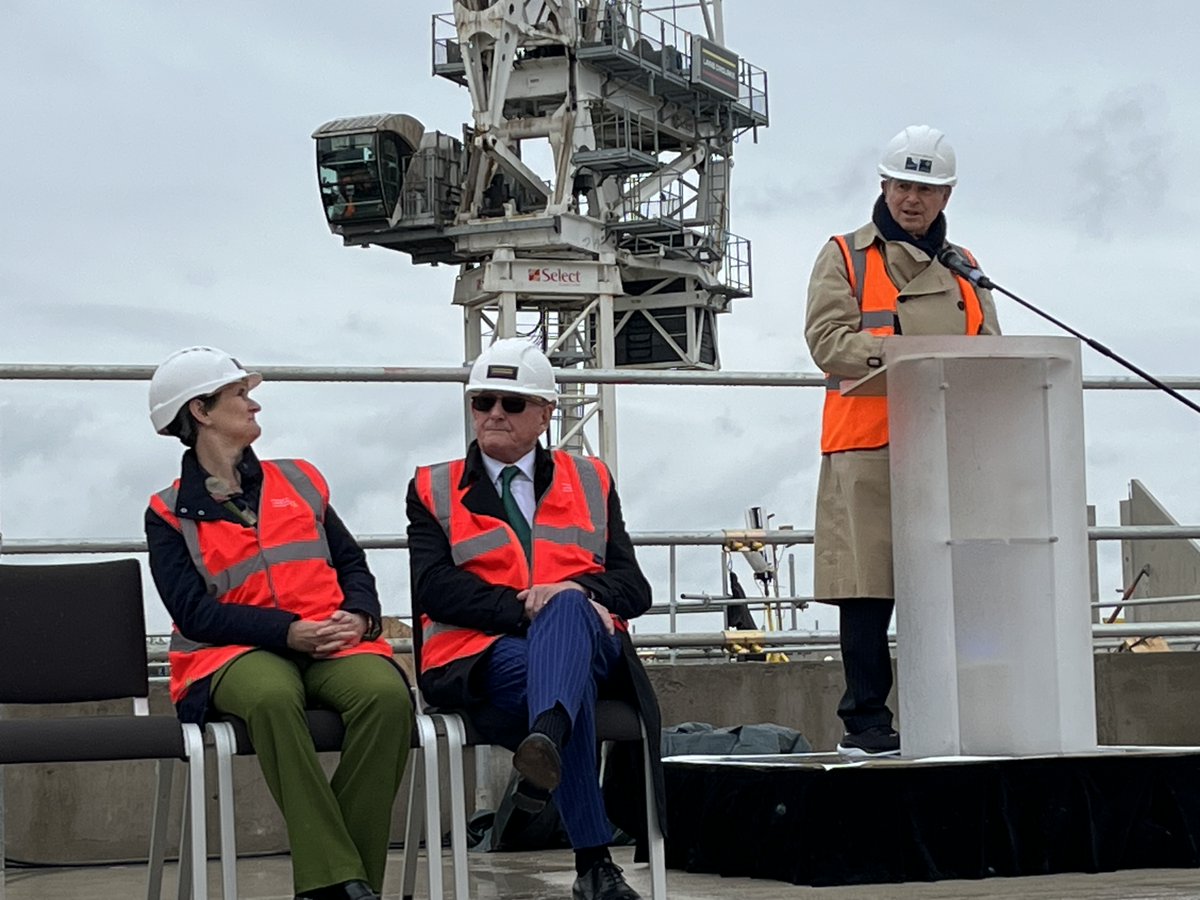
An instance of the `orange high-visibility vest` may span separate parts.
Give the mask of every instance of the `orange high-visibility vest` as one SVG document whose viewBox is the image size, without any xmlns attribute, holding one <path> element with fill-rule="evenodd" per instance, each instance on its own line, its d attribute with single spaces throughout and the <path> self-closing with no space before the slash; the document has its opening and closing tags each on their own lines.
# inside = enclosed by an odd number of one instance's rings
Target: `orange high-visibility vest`
<svg viewBox="0 0 1200 900">
<path fill-rule="evenodd" d="M 844 379 L 827 374 L 822 426 L 821 452 L 828 453 L 885 447 L 889 441 L 886 396 L 846 397 L 839 392 Z M 895 334 L 898 289 L 889 276 L 880 247 L 876 243 L 863 250 L 855 250 L 850 243 L 852 235 L 833 236 L 844 257 L 849 280 L 861 310 L 860 330 L 883 336 Z M 978 335 L 984 324 L 982 307 L 973 286 L 961 276 L 955 275 L 963 300 L 965 315 L 965 334 Z M 973 264 L 974 259 L 969 252 L 960 247 Z"/>
<path fill-rule="evenodd" d="M 199 521 L 174 515 L 180 481 L 150 497 L 150 508 L 183 536 L 190 555 L 211 596 L 220 602 L 278 608 L 299 614 L 302 619 L 325 620 L 341 607 L 344 597 L 331 561 L 323 522 L 330 495 L 325 480 L 313 465 L 303 460 L 264 460 L 257 524 L 253 528 L 225 520 Z M 171 701 L 178 703 L 194 682 L 209 676 L 227 662 L 255 648 L 247 645 L 206 645 L 187 639 L 174 624 L 168 651 Z M 333 658 L 368 652 L 392 657 L 388 642 L 378 638 L 335 653 Z"/>
<path fill-rule="evenodd" d="M 607 510 L 611 482 L 608 470 L 600 461 L 553 450 L 554 474 L 552 483 L 539 500 L 532 523 L 532 561 L 527 558 L 518 537 L 506 521 L 472 512 L 461 502 L 468 488 L 461 486 L 465 459 L 417 468 L 415 477 L 418 496 L 446 533 L 455 566 L 475 574 L 489 584 L 507 586 L 519 591 L 536 584 L 549 584 L 604 570 L 608 533 Z M 422 672 L 482 653 L 501 635 L 436 622 L 422 614 Z M 614 617 L 619 628 L 625 624 Z"/>
</svg>

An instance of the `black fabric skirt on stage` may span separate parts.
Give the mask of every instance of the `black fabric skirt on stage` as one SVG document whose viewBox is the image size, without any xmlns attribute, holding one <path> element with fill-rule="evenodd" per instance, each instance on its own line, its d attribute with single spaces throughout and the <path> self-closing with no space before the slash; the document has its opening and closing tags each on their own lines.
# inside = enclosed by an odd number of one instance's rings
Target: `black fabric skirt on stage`
<svg viewBox="0 0 1200 900">
<path fill-rule="evenodd" d="M 1070 756 L 923 761 L 883 760 L 840 765 L 835 757 L 813 755 L 669 760 L 666 765 L 668 815 L 667 864 L 673 868 L 818 886 L 1109 871 L 1138 868 L 1197 867 L 1200 863 L 1200 749 L 1133 748 Z"/>
</svg>

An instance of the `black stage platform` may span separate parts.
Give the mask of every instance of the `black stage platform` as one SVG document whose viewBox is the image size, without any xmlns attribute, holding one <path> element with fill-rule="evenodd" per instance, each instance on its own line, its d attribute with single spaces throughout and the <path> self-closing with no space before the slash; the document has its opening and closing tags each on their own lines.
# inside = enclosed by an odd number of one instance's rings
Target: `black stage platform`
<svg viewBox="0 0 1200 900">
<path fill-rule="evenodd" d="M 960 758 L 842 762 L 835 755 L 813 754 L 760 757 L 675 757 L 665 761 L 669 834 L 666 843 L 667 866 L 688 871 L 763 878 L 815 886 L 938 880 L 1200 866 L 1200 748 L 1138 748 L 1104 748 L 1093 754 L 1007 758 Z"/>
</svg>

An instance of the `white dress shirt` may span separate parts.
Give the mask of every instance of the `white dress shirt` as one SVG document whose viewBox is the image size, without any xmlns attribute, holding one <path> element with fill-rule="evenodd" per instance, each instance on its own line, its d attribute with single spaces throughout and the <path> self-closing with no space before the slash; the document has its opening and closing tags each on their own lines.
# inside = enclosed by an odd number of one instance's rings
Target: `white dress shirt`
<svg viewBox="0 0 1200 900">
<path fill-rule="evenodd" d="M 514 463 L 510 464 L 498 461 L 481 452 L 484 465 L 498 496 L 502 496 L 503 490 L 501 472 L 509 465 L 516 465 L 520 471 L 511 481 L 511 490 L 520 510 L 524 515 L 527 521 L 531 523 L 536 507 L 535 487 L 533 476 L 536 447 Z"/>
</svg>

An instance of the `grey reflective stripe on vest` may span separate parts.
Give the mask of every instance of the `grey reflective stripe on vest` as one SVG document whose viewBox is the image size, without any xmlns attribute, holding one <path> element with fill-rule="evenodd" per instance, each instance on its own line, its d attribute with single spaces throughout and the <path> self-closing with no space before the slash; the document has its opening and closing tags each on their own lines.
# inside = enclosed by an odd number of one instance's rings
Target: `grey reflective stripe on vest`
<svg viewBox="0 0 1200 900">
<path fill-rule="evenodd" d="M 272 461 L 278 466 L 285 479 L 301 496 L 312 512 L 318 537 L 312 541 L 295 542 L 271 548 L 260 548 L 259 554 L 237 563 L 218 573 L 213 573 L 205 563 L 200 542 L 198 522 L 189 518 L 179 518 L 179 528 L 193 564 L 205 583 L 209 594 L 215 597 L 219 597 L 244 584 L 250 577 L 272 565 L 292 562 L 322 559 L 331 564 L 331 556 L 323 523 L 325 505 L 323 497 L 311 479 L 291 460 Z M 173 486 L 157 493 L 173 512 L 177 497 L 177 489 Z"/>
<path fill-rule="evenodd" d="M 176 487 L 173 485 L 157 493 L 157 495 L 166 505 L 168 509 L 173 513 L 177 498 L 178 492 Z"/>
<path fill-rule="evenodd" d="M 431 495 L 434 508 L 432 511 L 448 537 L 450 533 L 451 500 L 450 493 L 450 463 L 441 463 L 430 467 Z"/>
<path fill-rule="evenodd" d="M 214 574 L 202 566 L 198 566 L 211 594 L 220 597 L 235 588 L 242 586 L 252 576 L 270 566 L 285 563 L 323 559 L 329 561 L 328 543 L 322 538 L 309 541 L 292 543 L 270 548 L 261 548 L 259 554 L 237 563 L 218 573 Z M 197 523 L 185 518 L 182 522 L 186 541 L 189 531 L 193 533 L 198 546 Z"/>
<path fill-rule="evenodd" d="M 510 540 L 508 533 L 501 525 L 493 529 L 452 545 L 451 549 L 453 562 L 457 566 L 486 554 L 509 544 Z"/>
<path fill-rule="evenodd" d="M 430 466 L 430 490 L 433 507 L 432 512 L 449 540 L 451 532 L 451 463 L 445 462 Z M 498 526 L 494 529 L 451 546 L 452 560 L 458 566 L 507 545 L 509 541 L 508 534 L 503 528 Z"/>
<path fill-rule="evenodd" d="M 179 519 L 181 533 L 185 541 L 190 556 L 196 569 L 201 575 L 208 589 L 209 595 L 218 596 L 223 592 L 219 589 L 213 574 L 206 566 L 201 549 L 198 531 L 198 524 L 193 520 L 186 518 Z"/>
<path fill-rule="evenodd" d="M 329 551 L 324 523 L 326 504 L 324 497 L 317 486 L 292 458 L 268 461 L 275 464 L 288 482 L 301 496 L 313 512 L 319 540 L 325 545 L 324 559 L 332 566 L 331 555 Z"/>
<path fill-rule="evenodd" d="M 853 271 L 854 290 L 857 303 L 861 311 L 864 294 L 867 260 L 867 250 L 854 248 L 853 239 L 853 233 L 842 236 L 849 254 Z M 861 329 L 881 327 L 896 327 L 896 315 L 894 311 L 879 311 L 861 312 Z"/>
<path fill-rule="evenodd" d="M 427 619 L 428 623 L 422 630 L 422 642 L 428 642 L 432 638 L 442 634 L 458 631 L 469 630 L 462 627 L 439 622 L 431 619 Z"/>
<path fill-rule="evenodd" d="M 590 460 L 580 458 L 573 461 L 582 487 L 590 519 L 591 530 L 574 526 L 559 527 L 536 524 L 533 529 L 533 539 L 568 545 L 578 546 L 591 553 L 598 562 L 604 562 L 607 545 L 607 505 L 597 468 Z"/>
<path fill-rule="evenodd" d="M 591 530 L 574 526 L 561 527 L 536 524 L 537 514 L 531 534 L 534 542 L 543 541 L 572 546 L 579 546 L 593 555 L 597 562 L 603 563 L 607 546 L 607 505 L 599 475 L 594 464 L 581 458 L 575 464 L 589 513 Z M 498 527 L 457 543 L 451 542 L 452 561 L 458 566 L 510 544 L 509 532 L 502 527 Z M 430 467 L 432 511 L 449 540 L 451 536 L 451 505 L 450 464 L 443 463 Z"/>
<path fill-rule="evenodd" d="M 179 529 L 184 539 L 186 547 L 193 564 L 202 577 L 210 594 L 216 595 L 212 576 L 205 564 L 200 546 L 196 522 L 186 518 L 178 518 Z M 172 486 L 157 494 L 174 516 L 178 493 L 177 487 Z"/>
<path fill-rule="evenodd" d="M 896 313 L 890 310 L 880 310 L 878 311 L 865 311 L 861 313 L 861 326 L 863 329 L 879 327 L 890 327 L 894 328 L 896 323 Z"/>
<path fill-rule="evenodd" d="M 303 498 L 322 522 L 324 518 L 326 504 L 323 496 L 318 488 L 307 474 L 299 466 L 295 460 L 289 459 L 269 460 L 279 469 L 289 483 Z"/>
<path fill-rule="evenodd" d="M 580 459 L 576 461 L 575 467 L 578 472 L 580 481 L 583 487 L 595 533 L 605 542 L 607 538 L 607 504 L 596 463 L 589 460 Z"/>
<path fill-rule="evenodd" d="M 568 527 L 561 527 L 539 526 L 534 528 L 533 537 L 535 541 L 543 541 L 570 546 L 578 546 L 592 554 L 597 562 L 603 563 L 605 558 L 606 540 L 603 532 L 593 532 L 586 529 L 572 526 Z"/>
<path fill-rule="evenodd" d="M 860 308 L 862 307 L 865 275 L 866 269 L 866 251 L 857 249 L 854 245 L 854 233 L 841 235 L 849 254 L 853 271 L 854 289 L 857 302 Z"/>
<path fill-rule="evenodd" d="M 426 615 L 421 618 L 422 626 L 421 642 L 425 645 L 430 644 L 437 637 L 457 632 L 470 632 L 476 634 L 483 633 L 473 629 L 434 621 Z M 422 658 L 421 665 L 423 669 L 426 664 Z"/>
<path fill-rule="evenodd" d="M 862 311 L 867 261 L 867 250 L 854 247 L 854 233 L 849 233 L 841 236 L 849 256 L 854 293 L 861 319 L 860 330 L 883 327 L 897 328 L 896 312 L 887 310 L 871 311 Z M 842 384 L 848 380 L 838 376 L 826 375 L 825 390 L 832 392 L 840 391 Z"/>
</svg>

